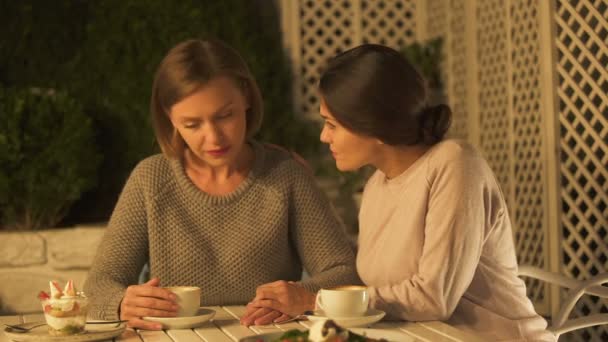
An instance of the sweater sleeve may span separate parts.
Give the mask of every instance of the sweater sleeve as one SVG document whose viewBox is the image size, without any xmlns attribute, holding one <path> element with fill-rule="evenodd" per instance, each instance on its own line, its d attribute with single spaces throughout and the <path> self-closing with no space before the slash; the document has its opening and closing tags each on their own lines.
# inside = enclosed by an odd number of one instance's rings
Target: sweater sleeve
<svg viewBox="0 0 608 342">
<path fill-rule="evenodd" d="M 136 168 L 128 180 L 119 198 L 110 220 L 107 230 L 101 243 L 84 287 L 85 293 L 89 296 L 90 302 L 89 316 L 94 319 L 114 320 L 119 318 L 119 307 L 126 289 L 130 285 L 137 284 L 139 274 L 148 257 L 148 242 L 144 193 L 140 183 L 141 169 Z"/>
<path fill-rule="evenodd" d="M 418 270 L 413 276 L 398 283 L 387 286 L 370 287 L 370 302 L 372 306 L 385 311 L 391 317 L 416 321 L 427 320 L 444 320 L 450 317 L 472 280 L 481 256 L 483 246 L 485 221 L 487 217 L 486 208 L 490 193 L 487 182 L 489 169 L 485 169 L 480 157 L 452 159 L 434 170 L 429 170 L 428 183 L 429 197 L 424 229 L 424 243 L 418 265 Z"/>
<path fill-rule="evenodd" d="M 358 284 L 362 283 L 356 272 L 355 255 L 349 243 L 344 227 L 328 199 L 316 183 L 312 175 L 294 162 L 292 164 L 293 180 L 289 211 L 289 226 L 292 243 L 296 248 L 304 267 L 311 277 L 302 281 L 301 284 L 310 291 L 315 292 L 321 288 L 349 284 Z"/>
</svg>

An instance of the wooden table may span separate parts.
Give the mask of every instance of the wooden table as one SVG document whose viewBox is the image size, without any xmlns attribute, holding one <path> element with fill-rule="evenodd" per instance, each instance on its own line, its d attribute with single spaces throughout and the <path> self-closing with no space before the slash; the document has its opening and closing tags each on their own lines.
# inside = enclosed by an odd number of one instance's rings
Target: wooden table
<svg viewBox="0 0 608 342">
<path fill-rule="evenodd" d="M 313 323 L 309 321 L 293 322 L 277 325 L 244 327 L 239 323 L 239 319 L 245 312 L 245 306 L 226 306 L 222 307 L 208 307 L 216 312 L 214 319 L 194 329 L 179 329 L 160 331 L 152 331 L 127 329 L 120 337 L 115 339 L 115 341 L 175 342 L 234 342 L 244 337 L 280 331 L 284 331 L 293 329 L 306 330 Z M 481 338 L 472 334 L 455 328 L 445 323 L 436 321 L 432 322 L 394 322 L 382 321 L 370 326 L 375 329 L 399 330 L 413 337 L 417 341 L 465 341 L 469 342 L 482 341 Z M 15 324 L 39 321 L 44 321 L 44 314 L 26 314 L 28 315 L 0 316 L 0 324 Z M 1 332 L 0 342 L 9 342 L 7 337 Z"/>
</svg>

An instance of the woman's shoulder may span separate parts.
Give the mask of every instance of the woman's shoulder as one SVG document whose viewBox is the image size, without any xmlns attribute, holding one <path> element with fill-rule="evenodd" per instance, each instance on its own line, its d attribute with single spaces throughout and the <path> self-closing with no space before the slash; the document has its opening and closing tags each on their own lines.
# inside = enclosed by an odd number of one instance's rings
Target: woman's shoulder
<svg viewBox="0 0 608 342">
<path fill-rule="evenodd" d="M 153 170 L 160 169 L 169 168 L 171 162 L 165 155 L 158 153 L 160 154 L 155 154 L 145 158 L 138 163 L 135 168 L 137 170 L 148 171 L 148 172 Z"/>
<path fill-rule="evenodd" d="M 162 154 L 156 154 L 146 158 L 142 160 L 136 165 L 131 174 L 131 177 L 135 177 L 139 179 L 144 181 L 153 179 L 156 180 L 164 178 L 171 174 L 172 169 L 172 165 L 176 161 L 172 161 Z"/>
<path fill-rule="evenodd" d="M 460 174 L 479 179 L 480 180 L 488 177 L 493 178 L 493 173 L 489 165 L 480 152 L 471 144 L 463 140 L 453 139 L 448 139 L 439 143 L 431 149 L 428 161 L 428 166 L 427 173 L 430 177 L 445 173 L 449 173 L 455 175 Z"/>
<path fill-rule="evenodd" d="M 467 164 L 485 164 L 482 156 L 474 146 L 466 141 L 458 139 L 448 139 L 438 143 L 429 150 L 429 162 L 432 167 L 440 167 L 452 165 L 457 165 L 462 163 Z"/>
<path fill-rule="evenodd" d="M 458 139 L 447 139 L 438 143 L 432 147 L 430 151 L 432 155 L 436 158 L 452 159 L 463 158 L 475 158 L 479 157 L 479 153 L 473 145 L 468 142 L 464 140 Z"/>
<path fill-rule="evenodd" d="M 306 160 L 298 154 L 296 152 L 290 151 L 280 146 L 269 144 L 261 144 L 265 154 L 264 167 L 266 174 L 272 178 L 285 176 L 308 177 L 312 177 L 313 173 L 312 169 Z"/>
</svg>

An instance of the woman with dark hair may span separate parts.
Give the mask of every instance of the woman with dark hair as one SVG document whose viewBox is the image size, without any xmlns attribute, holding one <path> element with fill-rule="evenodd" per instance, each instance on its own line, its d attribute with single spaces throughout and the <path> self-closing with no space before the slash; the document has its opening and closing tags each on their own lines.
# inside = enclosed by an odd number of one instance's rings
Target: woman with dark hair
<svg viewBox="0 0 608 342">
<path fill-rule="evenodd" d="M 95 319 L 128 319 L 130 327 L 161 329 L 161 324 L 144 320 L 144 316 L 176 316 L 177 306 L 173 293 L 159 286 L 197 286 L 201 288 L 201 305 L 246 304 L 255 294 L 256 287 L 260 284 L 282 279 L 289 281 L 291 286 L 313 292 L 321 288 L 360 281 L 356 274 L 354 253 L 348 244 L 346 235 L 328 200 L 317 186 L 312 175 L 288 153 L 256 142 L 253 137 L 261 125 L 263 109 L 260 91 L 246 64 L 235 50 L 218 41 L 187 40 L 172 48 L 159 66 L 153 84 L 151 106 L 156 137 L 163 153 L 145 159 L 134 169 L 119 198 L 84 289 L 91 299 L 90 315 Z M 280 320 L 288 318 L 279 312 L 261 308 L 253 312 L 253 319 Z M 151 281 L 137 285 L 138 274 L 146 262 L 150 265 Z M 312 276 L 300 282 L 303 267 Z"/>
<path fill-rule="evenodd" d="M 370 164 L 377 169 L 366 184 L 359 215 L 357 270 L 362 280 L 369 288 L 370 304 L 373 308 L 385 311 L 388 317 L 412 321 L 441 320 L 486 336 L 490 340 L 555 340 L 552 334 L 546 331 L 546 321 L 536 313 L 531 302 L 527 297 L 525 284 L 517 275 L 517 264 L 508 209 L 497 181 L 486 161 L 472 146 L 463 141 L 444 139 L 453 115 L 447 105 L 428 106 L 424 80 L 409 62 L 398 52 L 385 46 L 366 44 L 344 52 L 332 59 L 320 79 L 321 115 L 325 121 L 320 140 L 329 145 L 338 169 L 349 172 Z M 252 305 L 264 306 L 292 314 L 282 293 L 262 285 Z"/>
</svg>

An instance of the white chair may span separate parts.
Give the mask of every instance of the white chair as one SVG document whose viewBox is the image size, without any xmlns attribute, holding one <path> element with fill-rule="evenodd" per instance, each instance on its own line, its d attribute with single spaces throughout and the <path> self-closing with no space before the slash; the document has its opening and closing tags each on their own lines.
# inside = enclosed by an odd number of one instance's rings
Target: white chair
<svg viewBox="0 0 608 342">
<path fill-rule="evenodd" d="M 563 275 L 548 271 L 532 266 L 519 266 L 519 276 L 535 278 L 561 287 L 569 289 L 556 316 L 552 318 L 552 322 L 548 328 L 558 338 L 562 334 L 575 330 L 598 325 L 608 324 L 608 314 L 594 314 L 583 317 L 575 318 L 568 320 L 570 313 L 581 296 L 586 294 L 603 298 L 608 298 L 608 287 L 601 285 L 608 282 L 608 273 L 604 273 L 594 276 L 587 280 L 577 280 L 569 278 Z"/>
</svg>

